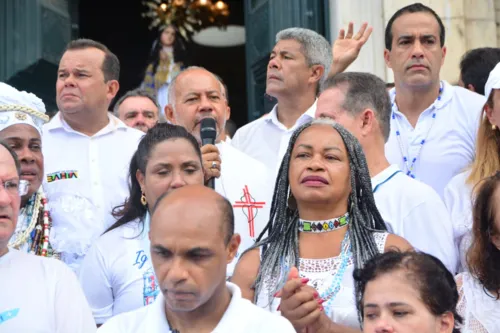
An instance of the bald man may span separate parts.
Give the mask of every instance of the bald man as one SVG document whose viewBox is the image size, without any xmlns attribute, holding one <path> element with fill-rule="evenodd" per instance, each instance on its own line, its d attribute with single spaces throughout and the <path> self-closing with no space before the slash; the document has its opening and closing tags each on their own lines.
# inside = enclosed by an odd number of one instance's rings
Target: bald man
<svg viewBox="0 0 500 333">
<path fill-rule="evenodd" d="M 240 289 L 235 285 L 226 281 L 226 266 L 234 259 L 240 243 L 240 236 L 234 233 L 234 217 L 231 203 L 222 196 L 209 188 L 197 185 L 189 185 L 168 194 L 161 196 L 153 209 L 149 236 L 151 241 L 151 257 L 156 276 L 162 292 L 153 304 L 135 311 L 113 317 L 98 330 L 99 333 L 108 333 L 147 332 L 151 333 L 170 332 L 188 333 L 193 332 L 228 332 L 290 333 L 295 332 L 291 324 L 285 318 L 266 311 L 242 298 Z M 192 209 L 195 202 L 197 209 Z"/>
<path fill-rule="evenodd" d="M 254 159 L 223 141 L 226 122 L 230 115 L 230 108 L 228 104 L 226 91 L 223 84 L 216 75 L 200 67 L 188 67 L 175 78 L 169 85 L 169 104 L 165 110 L 168 121 L 173 124 L 182 126 L 195 137 L 201 145 L 200 128 L 201 119 L 212 118 L 216 123 L 216 134 L 215 145 L 205 144 L 201 148 L 206 179 L 215 178 L 215 190 L 229 200 L 235 209 L 235 231 L 240 234 L 242 241 L 236 257 L 253 244 L 268 222 L 275 179 L 270 177 L 271 173 L 264 164 Z M 228 268 L 227 273 L 230 278 L 234 269 L 235 260 Z"/>
</svg>

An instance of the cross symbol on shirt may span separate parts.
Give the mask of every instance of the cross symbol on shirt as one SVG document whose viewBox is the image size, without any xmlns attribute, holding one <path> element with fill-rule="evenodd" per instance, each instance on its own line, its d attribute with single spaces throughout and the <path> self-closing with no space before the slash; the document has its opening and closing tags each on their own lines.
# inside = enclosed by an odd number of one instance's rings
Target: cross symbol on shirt
<svg viewBox="0 0 500 333">
<path fill-rule="evenodd" d="M 233 207 L 236 208 L 242 208 L 248 212 L 244 214 L 247 216 L 249 225 L 249 232 L 251 238 L 255 236 L 254 224 L 254 220 L 257 214 L 256 214 L 259 208 L 263 208 L 266 202 L 259 202 L 254 200 L 250 193 L 247 185 L 245 185 L 243 189 L 243 195 L 240 199 L 240 201 L 236 201 Z"/>
</svg>

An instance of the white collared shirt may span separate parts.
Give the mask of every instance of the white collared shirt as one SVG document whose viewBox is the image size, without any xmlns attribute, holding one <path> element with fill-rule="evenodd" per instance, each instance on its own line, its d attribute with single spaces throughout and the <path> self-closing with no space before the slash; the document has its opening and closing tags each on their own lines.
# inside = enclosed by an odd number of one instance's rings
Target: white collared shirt
<svg viewBox="0 0 500 333">
<path fill-rule="evenodd" d="M 398 164 L 403 172 L 407 172 L 407 164 L 412 165 L 412 160 L 416 158 L 413 173 L 417 179 L 429 185 L 442 197 L 444 188 L 454 175 L 459 173 L 473 161 L 475 154 L 475 142 L 483 107 L 486 101 L 485 97 L 460 87 L 453 86 L 442 80 L 443 89 L 441 99 L 436 101 L 420 115 L 420 116 L 414 129 L 402 112 L 393 107 L 395 118 L 390 121 L 391 130 L 390 136 L 385 146 L 386 157 L 391 164 Z M 395 96 L 395 88 L 390 91 L 391 100 L 394 104 Z M 396 134 L 396 130 L 400 132 L 400 141 Z M 409 160 L 406 164 L 403 159 L 404 155 Z M 424 145 L 420 143 L 425 140 Z"/>
<path fill-rule="evenodd" d="M 283 317 L 269 312 L 253 304 L 248 300 L 242 298 L 240 288 L 229 282 L 225 283 L 231 294 L 231 300 L 227 309 L 212 333 L 219 333 L 294 333 L 295 331 L 293 327 L 289 321 Z M 165 314 L 165 299 L 161 293 L 151 306 L 146 307 L 111 318 L 109 321 L 98 329 L 98 333 L 135 333 L 139 332 L 158 333 L 163 333 L 172 332 L 172 328 L 170 327 Z"/>
<path fill-rule="evenodd" d="M 75 275 L 65 264 L 55 259 L 36 256 L 16 250 L 10 249 L 8 253 L 0 257 L 0 332 L 7 333 L 93 333 L 97 330 L 89 307 Z"/>
<path fill-rule="evenodd" d="M 457 251 L 453 239 L 453 227 L 447 210 L 441 198 L 431 187 L 404 174 L 397 165 L 392 165 L 371 179 L 376 205 L 390 232 L 406 239 L 412 246 L 420 251 L 430 254 L 440 259 L 452 274 L 456 273 L 457 263 Z"/>
<path fill-rule="evenodd" d="M 277 174 L 291 137 L 294 131 L 302 125 L 314 119 L 316 110 L 317 99 L 298 119 L 294 125 L 288 129 L 278 120 L 277 113 L 278 104 L 275 105 L 269 114 L 246 125 L 237 130 L 232 140 L 231 144 L 236 148 L 257 160 L 266 165 L 269 170 Z"/>
<path fill-rule="evenodd" d="M 241 234 L 241 242 L 236 256 L 228 266 L 227 271 L 228 276 L 231 276 L 235 266 L 241 254 L 248 248 L 254 244 L 257 238 L 265 227 L 269 220 L 270 210 L 274 185 L 274 180 L 271 175 L 271 173 L 264 164 L 252 158 L 228 144 L 229 143 L 221 142 L 216 145 L 219 149 L 221 160 L 221 177 L 215 180 L 215 190 L 229 200 L 233 206 L 235 221 L 235 233 Z"/>
<path fill-rule="evenodd" d="M 116 117 L 108 113 L 110 121 L 104 128 L 91 137 L 73 130 L 62 118 L 59 112 L 43 129 L 43 146 L 45 177 L 43 185 L 48 199 L 53 226 L 51 230 L 50 240 L 55 251 L 62 252 L 62 259 L 75 270 L 92 243 L 104 230 L 116 221 L 111 214 L 114 207 L 122 204 L 129 194 L 128 183 L 128 170 L 131 159 L 144 133 L 127 126 Z"/>
</svg>

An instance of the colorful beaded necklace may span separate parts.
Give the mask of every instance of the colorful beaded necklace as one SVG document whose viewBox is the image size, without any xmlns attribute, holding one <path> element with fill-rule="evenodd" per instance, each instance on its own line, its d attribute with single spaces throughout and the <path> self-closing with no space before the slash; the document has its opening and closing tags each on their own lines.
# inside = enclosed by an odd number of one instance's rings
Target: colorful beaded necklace
<svg viewBox="0 0 500 333">
<path fill-rule="evenodd" d="M 49 241 L 50 219 L 49 211 L 46 199 L 41 186 L 37 193 L 32 196 L 20 214 L 22 217 L 24 214 L 23 224 L 18 228 L 8 244 L 8 247 L 16 249 L 26 246 L 27 248 L 27 252 L 42 256 L 47 256 L 49 248 Z M 39 215 L 41 206 L 43 210 L 43 225 L 37 225 Z"/>
<path fill-rule="evenodd" d="M 441 97 L 443 89 L 442 83 L 440 83 L 440 87 L 438 96 L 432 107 L 433 112 L 432 117 L 432 122 L 430 126 L 424 139 L 421 140 L 418 150 L 415 156 L 411 161 L 411 164 L 409 164 L 410 159 L 409 158 L 409 153 L 407 150 L 405 155 L 404 145 L 401 138 L 401 134 L 399 122 L 396 117 L 395 113 L 399 111 L 396 102 L 396 94 L 394 88 L 394 94 L 393 96 L 394 100 L 392 103 L 392 119 L 396 125 L 395 128 L 396 137 L 398 141 L 403 159 L 406 169 L 406 175 L 415 178 L 416 177 L 414 171 L 415 164 L 420 155 L 423 145 L 425 144 L 431 130 L 435 122 L 436 114 L 436 107 L 435 103 L 441 100 Z"/>
<path fill-rule="evenodd" d="M 345 226 L 349 224 L 349 213 L 344 214 L 344 215 L 334 219 L 318 221 L 309 221 L 301 219 L 299 220 L 299 224 L 298 228 L 300 232 L 311 232 L 316 233 L 327 232 L 332 231 Z"/>
</svg>

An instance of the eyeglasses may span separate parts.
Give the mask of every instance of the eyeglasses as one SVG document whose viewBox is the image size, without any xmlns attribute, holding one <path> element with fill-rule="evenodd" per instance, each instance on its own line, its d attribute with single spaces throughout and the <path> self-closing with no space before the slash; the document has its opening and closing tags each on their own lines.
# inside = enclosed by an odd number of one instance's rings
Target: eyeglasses
<svg viewBox="0 0 500 333">
<path fill-rule="evenodd" d="M 24 180 L 18 180 L 20 181 L 14 180 L 10 180 L 8 181 L 2 182 L 2 184 L 5 190 L 11 195 L 17 195 L 22 196 L 26 194 L 27 194 L 30 183 L 28 181 Z"/>
</svg>

